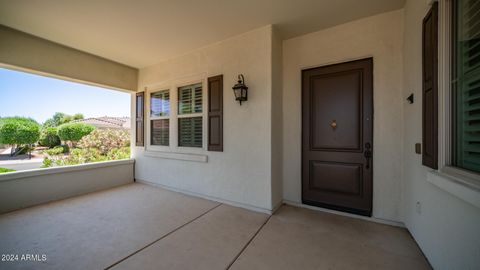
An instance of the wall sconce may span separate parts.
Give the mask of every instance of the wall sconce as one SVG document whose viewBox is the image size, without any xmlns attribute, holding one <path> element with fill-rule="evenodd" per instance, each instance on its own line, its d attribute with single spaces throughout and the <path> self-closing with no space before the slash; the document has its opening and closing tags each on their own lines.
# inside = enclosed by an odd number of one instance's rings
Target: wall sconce
<svg viewBox="0 0 480 270">
<path fill-rule="evenodd" d="M 248 88 L 245 84 L 245 82 L 244 78 L 242 74 L 239 74 L 238 77 L 238 83 L 233 86 L 232 88 L 234 92 L 235 98 L 235 100 L 240 102 L 240 106 L 242 102 L 243 101 L 247 101 L 248 99 Z"/>
</svg>

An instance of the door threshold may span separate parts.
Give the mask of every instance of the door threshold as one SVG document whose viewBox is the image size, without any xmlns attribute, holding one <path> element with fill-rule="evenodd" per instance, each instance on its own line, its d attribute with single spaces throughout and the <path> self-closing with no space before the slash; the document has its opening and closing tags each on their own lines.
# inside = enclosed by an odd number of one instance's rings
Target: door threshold
<svg viewBox="0 0 480 270">
<path fill-rule="evenodd" d="M 324 212 L 338 215 L 348 217 L 364 220 L 377 223 L 394 226 L 404 228 L 406 228 L 405 224 L 402 222 L 393 221 L 379 218 L 362 216 L 354 214 L 342 212 L 341 211 L 333 210 L 315 206 L 308 205 L 301 203 L 291 201 L 287 200 L 283 200 L 283 203 L 289 205 L 297 207 L 304 208 L 316 211 Z"/>
<path fill-rule="evenodd" d="M 302 204 L 332 210 L 338 211 L 343 213 L 347 213 L 356 215 L 360 215 L 366 217 L 371 217 L 372 215 L 371 211 L 369 210 L 363 210 L 345 207 L 323 203 L 318 202 L 314 201 L 302 200 Z"/>
</svg>

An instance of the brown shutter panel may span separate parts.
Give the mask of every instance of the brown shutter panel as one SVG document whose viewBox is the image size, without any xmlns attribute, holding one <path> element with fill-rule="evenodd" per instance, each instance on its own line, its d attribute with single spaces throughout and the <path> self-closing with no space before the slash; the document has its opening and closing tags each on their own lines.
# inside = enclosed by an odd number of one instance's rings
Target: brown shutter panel
<svg viewBox="0 0 480 270">
<path fill-rule="evenodd" d="M 135 128 L 136 132 L 136 146 L 144 146 L 144 92 L 140 92 L 136 94 L 136 124 Z"/>
<path fill-rule="evenodd" d="M 423 79 L 422 104 L 422 136 L 423 143 L 422 160 L 422 164 L 434 169 L 438 169 L 438 3 L 435 1 L 432 7 L 426 16 L 423 21 L 422 56 Z"/>
<path fill-rule="evenodd" d="M 212 77 L 208 78 L 208 151 L 223 151 L 223 75 L 219 75 Z"/>
</svg>

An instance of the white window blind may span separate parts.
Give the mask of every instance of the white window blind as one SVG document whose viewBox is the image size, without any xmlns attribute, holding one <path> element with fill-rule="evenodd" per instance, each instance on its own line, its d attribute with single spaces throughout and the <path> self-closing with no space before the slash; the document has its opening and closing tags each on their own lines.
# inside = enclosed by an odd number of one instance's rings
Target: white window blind
<svg viewBox="0 0 480 270">
<path fill-rule="evenodd" d="M 188 147 L 202 147 L 202 117 L 188 117 L 184 118 L 179 118 L 179 146 Z"/>
<path fill-rule="evenodd" d="M 169 121 L 170 111 L 170 94 L 169 90 L 156 91 L 158 92 L 151 93 L 150 98 L 150 116 L 152 120 L 150 122 L 150 140 L 151 145 L 169 146 L 169 127 L 170 119 Z"/>
<path fill-rule="evenodd" d="M 151 120 L 151 145 L 155 145 L 168 146 L 169 144 L 169 119 L 159 119 L 157 120 Z"/>
<path fill-rule="evenodd" d="M 178 145 L 184 147 L 202 147 L 203 139 L 203 119 L 202 115 L 203 109 L 203 103 L 202 84 L 195 84 L 193 85 L 186 86 L 178 88 Z"/>
<path fill-rule="evenodd" d="M 455 2 L 455 31 L 456 33 L 454 43 L 456 63 L 454 69 L 456 77 L 454 80 L 455 95 L 456 101 L 454 105 L 456 114 L 455 151 L 455 160 L 456 166 L 475 171 L 480 171 L 480 1 L 476 0 L 459 0 Z"/>
<path fill-rule="evenodd" d="M 179 102 L 178 109 L 178 114 L 181 115 L 187 114 L 202 113 L 202 84 L 196 84 L 179 88 L 178 93 L 178 98 Z"/>
</svg>

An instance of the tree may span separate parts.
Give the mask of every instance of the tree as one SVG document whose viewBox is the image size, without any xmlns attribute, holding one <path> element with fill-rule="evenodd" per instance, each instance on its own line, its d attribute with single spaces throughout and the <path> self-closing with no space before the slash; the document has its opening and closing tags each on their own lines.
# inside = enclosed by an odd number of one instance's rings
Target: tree
<svg viewBox="0 0 480 270">
<path fill-rule="evenodd" d="M 56 127 L 64 123 L 64 121 L 63 121 L 66 115 L 66 114 L 60 112 L 56 112 L 52 117 L 52 118 L 46 120 L 46 121 L 44 124 L 45 127 Z"/>
<path fill-rule="evenodd" d="M 73 116 L 73 120 L 79 120 L 84 119 L 84 115 L 80 113 L 75 114 Z"/>
<path fill-rule="evenodd" d="M 82 123 L 68 123 L 62 125 L 58 127 L 58 136 L 59 136 L 61 140 L 66 141 L 69 145 L 71 149 L 76 143 L 78 141 L 83 137 L 91 133 L 95 128 L 94 126 Z"/>
<path fill-rule="evenodd" d="M 11 155 L 15 155 L 15 154 L 37 142 L 40 136 L 40 125 L 34 120 L 29 118 L 19 117 L 9 117 L 7 118 L 0 118 L 0 144 L 8 144 L 13 146 L 12 149 Z"/>
<path fill-rule="evenodd" d="M 57 146 L 61 144 L 61 141 L 57 133 L 58 132 L 56 127 L 43 127 L 41 131 L 39 142 L 40 146 L 45 146 L 51 148 Z"/>
<path fill-rule="evenodd" d="M 56 112 L 52 117 L 52 118 L 47 119 L 43 125 L 45 127 L 57 127 L 61 125 L 65 124 L 74 120 L 79 120 L 84 118 L 83 114 L 79 113 L 72 115 L 74 116 L 59 112 Z"/>
</svg>

